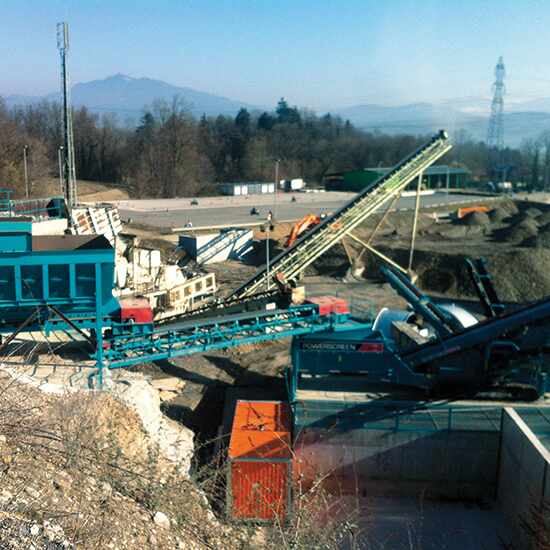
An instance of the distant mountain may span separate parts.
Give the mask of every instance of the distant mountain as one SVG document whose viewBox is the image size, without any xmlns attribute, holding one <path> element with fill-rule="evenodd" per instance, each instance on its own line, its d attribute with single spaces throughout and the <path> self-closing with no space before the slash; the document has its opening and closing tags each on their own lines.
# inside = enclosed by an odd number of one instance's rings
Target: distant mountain
<svg viewBox="0 0 550 550">
<path fill-rule="evenodd" d="M 73 85 L 71 93 L 72 104 L 77 107 L 84 105 L 94 112 L 101 113 L 116 113 L 122 120 L 137 121 L 141 117 L 144 107 L 150 105 L 156 100 L 161 99 L 171 101 L 173 97 L 177 95 L 183 98 L 188 105 L 191 112 L 198 117 L 204 114 L 208 116 L 215 116 L 220 114 L 234 116 L 242 106 L 252 111 L 257 108 L 249 104 L 185 87 L 178 87 L 159 80 L 147 78 L 133 78 L 122 74 L 118 74 L 104 79 Z M 7 106 L 34 104 L 43 99 L 54 100 L 59 99 L 59 94 L 55 93 L 41 97 L 15 96 L 8 96 L 6 100 Z"/>
<path fill-rule="evenodd" d="M 358 127 L 367 131 L 379 131 L 391 134 L 407 133 L 415 135 L 424 135 L 433 133 L 442 128 L 447 129 L 452 136 L 460 130 L 465 130 L 473 139 L 482 141 L 486 139 L 489 111 L 483 112 L 481 98 L 470 99 L 459 102 L 450 101 L 439 104 L 422 103 L 391 107 L 368 104 L 350 107 L 334 111 L 342 117 L 349 120 Z M 525 139 L 538 137 L 544 130 L 550 130 L 550 99 L 513 104 L 514 111 L 504 113 L 504 127 L 505 145 L 518 146 Z"/>
<path fill-rule="evenodd" d="M 346 119 L 350 119 L 354 124 L 364 128 L 385 130 L 394 128 L 399 130 L 404 127 L 430 128 L 439 126 L 443 121 L 447 126 L 452 122 L 469 118 L 468 116 L 458 111 L 449 108 L 444 105 L 438 105 L 426 103 L 418 103 L 399 106 L 384 106 L 369 104 L 350 107 L 336 111 L 340 116 Z"/>
<path fill-rule="evenodd" d="M 540 98 L 533 100 L 525 101 L 514 105 L 514 111 L 527 111 L 546 112 L 550 112 L 550 98 Z"/>
<path fill-rule="evenodd" d="M 95 113 L 117 113 L 121 122 L 135 124 L 140 119 L 144 106 L 149 106 L 157 99 L 171 100 L 177 94 L 186 101 L 192 113 L 198 118 L 203 115 L 214 116 L 220 114 L 234 116 L 242 106 L 252 111 L 260 108 L 249 104 L 185 87 L 178 87 L 159 80 L 147 78 L 133 78 L 120 73 L 103 79 L 74 85 L 72 89 L 72 101 L 75 106 L 86 106 Z M 351 121 L 357 127 L 370 131 L 376 130 L 390 134 L 407 133 L 415 135 L 427 135 L 445 127 L 452 135 L 463 129 L 476 140 L 485 140 L 487 129 L 491 98 L 478 96 L 451 99 L 437 103 L 418 103 L 396 106 L 387 106 L 367 104 L 332 110 L 331 112 Z M 536 138 L 543 130 L 550 130 L 550 98 L 524 101 L 508 96 L 505 100 L 504 128 L 505 144 L 517 147 L 525 138 Z M 59 93 L 53 93 L 42 97 L 10 96 L 6 100 L 7 106 L 35 104 L 43 99 L 59 100 Z"/>
</svg>

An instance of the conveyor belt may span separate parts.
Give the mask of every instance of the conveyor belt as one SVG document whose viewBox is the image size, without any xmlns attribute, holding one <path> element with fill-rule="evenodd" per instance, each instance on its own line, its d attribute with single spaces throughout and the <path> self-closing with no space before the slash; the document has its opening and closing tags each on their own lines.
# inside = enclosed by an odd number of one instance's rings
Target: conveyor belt
<svg viewBox="0 0 550 550">
<path fill-rule="evenodd" d="M 335 324 L 350 320 L 348 314 L 338 314 L 320 315 L 318 305 L 307 304 L 284 309 L 227 315 L 199 322 L 191 321 L 182 321 L 147 334 L 131 334 L 115 336 L 108 340 L 105 356 L 111 369 L 208 351 L 231 348 L 240 345 L 270 341 L 297 335 L 327 330 Z"/>
<path fill-rule="evenodd" d="M 522 352 L 531 352 L 550 344 L 550 326 L 545 325 L 550 321 L 550 298 L 545 298 L 539 301 L 492 318 L 485 319 L 477 324 L 437 341 L 430 342 L 402 355 L 402 359 L 409 365 L 414 368 L 452 354 L 477 346 L 483 346 L 491 342 L 496 341 L 520 330 L 515 339 Z M 537 325 L 541 325 L 539 331 L 533 331 Z M 525 332 L 531 328 L 531 332 Z"/>
<path fill-rule="evenodd" d="M 375 212 L 385 203 L 400 192 L 416 177 L 451 148 L 447 133 L 441 130 L 430 141 L 396 165 L 389 173 L 381 177 L 356 196 L 333 215 L 296 242 L 293 247 L 275 257 L 270 266 L 270 273 L 282 275 L 286 281 L 295 280 L 302 271 L 358 225 Z M 260 270 L 233 293 L 232 298 L 241 298 L 255 294 L 267 286 L 267 269 Z"/>
</svg>

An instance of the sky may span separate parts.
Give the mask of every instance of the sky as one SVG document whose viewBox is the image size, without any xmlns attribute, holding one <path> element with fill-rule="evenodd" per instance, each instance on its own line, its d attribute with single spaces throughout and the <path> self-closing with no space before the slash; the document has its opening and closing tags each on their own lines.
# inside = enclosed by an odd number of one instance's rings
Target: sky
<svg viewBox="0 0 550 550">
<path fill-rule="evenodd" d="M 541 0 L 173 0 L 0 0 L 0 24 L 2 51 L 0 58 L 0 95 L 41 95 L 59 90 L 59 60 L 56 45 L 56 22 L 67 21 L 70 29 L 70 75 L 73 83 L 90 81 L 121 73 L 134 77 L 149 77 L 261 106 L 273 106 L 282 95 L 293 105 L 320 110 L 369 103 L 388 105 L 437 101 L 474 96 L 490 97 L 494 66 L 502 54 L 507 70 L 506 83 L 510 101 L 550 97 L 550 75 L 548 30 L 550 26 L 550 1 Z"/>
</svg>

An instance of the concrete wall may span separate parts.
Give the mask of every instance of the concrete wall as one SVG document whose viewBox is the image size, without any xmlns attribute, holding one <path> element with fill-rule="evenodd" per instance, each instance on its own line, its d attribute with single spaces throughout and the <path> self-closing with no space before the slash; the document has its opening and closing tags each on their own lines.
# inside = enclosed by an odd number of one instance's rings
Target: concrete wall
<svg viewBox="0 0 550 550">
<path fill-rule="evenodd" d="M 531 505 L 540 505 L 542 499 L 550 499 L 550 454 L 522 419 L 517 412 L 510 408 L 506 408 L 503 413 L 502 423 L 497 500 L 509 524 L 512 528 L 517 548 L 528 548 L 524 533 L 519 525 L 521 520 L 528 517 Z"/>
<path fill-rule="evenodd" d="M 241 235 L 235 240 L 233 231 L 227 232 L 227 238 L 223 241 L 212 246 L 214 247 L 220 247 L 220 251 L 203 262 L 209 264 L 228 260 L 229 258 L 240 259 L 239 255 L 243 254 L 247 249 L 252 246 L 253 232 L 250 230 L 241 230 Z M 210 242 L 218 238 L 221 233 L 209 233 L 211 234 L 193 235 L 181 235 L 179 239 L 179 246 L 185 250 L 194 259 L 200 262 L 203 257 L 203 252 L 198 259 L 196 254 Z M 209 252 L 204 253 L 210 256 Z"/>
<path fill-rule="evenodd" d="M 483 431 L 447 431 L 427 432 L 372 430 L 353 430 L 338 432 L 307 427 L 297 434 L 294 447 L 296 455 L 294 467 L 297 478 L 307 485 L 321 476 L 327 476 L 326 485 L 330 490 L 352 495 L 358 491 L 362 496 L 395 494 L 404 495 L 415 495 L 423 492 L 435 498 L 461 498 L 494 497 L 496 487 L 499 440 L 499 432 Z"/>
</svg>

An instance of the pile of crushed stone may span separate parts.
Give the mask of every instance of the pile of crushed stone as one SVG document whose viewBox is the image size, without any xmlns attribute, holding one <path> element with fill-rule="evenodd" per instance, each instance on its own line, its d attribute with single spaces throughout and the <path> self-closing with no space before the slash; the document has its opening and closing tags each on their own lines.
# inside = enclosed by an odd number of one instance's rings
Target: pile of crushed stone
<svg viewBox="0 0 550 550">
<path fill-rule="evenodd" d="M 519 244 L 532 237 L 536 237 L 538 234 L 538 223 L 533 219 L 528 217 L 523 219 L 518 223 L 514 223 L 507 227 L 499 230 L 494 233 L 495 239 L 499 241 L 505 241 L 512 244 Z"/>
<path fill-rule="evenodd" d="M 504 210 L 507 214 L 509 216 L 513 216 L 519 213 L 519 209 L 514 201 L 509 199 L 506 199 L 499 203 L 499 204 L 498 208 Z"/>
<path fill-rule="evenodd" d="M 536 248 L 541 247 L 550 249 L 550 224 L 547 224 L 539 230 L 538 235 L 530 237 L 526 239 L 522 242 L 522 245 L 527 247 Z"/>
<path fill-rule="evenodd" d="M 517 225 L 525 222 L 527 224 L 538 228 L 540 224 L 534 216 L 532 216 L 525 212 L 513 216 L 510 220 L 510 225 Z"/>
<path fill-rule="evenodd" d="M 541 226 L 546 226 L 544 225 L 550 224 L 550 210 L 548 210 L 540 215 L 537 219 L 537 223 Z"/>
<path fill-rule="evenodd" d="M 474 211 L 467 214 L 461 219 L 461 223 L 468 226 L 484 226 L 490 224 L 491 220 L 487 213 Z"/>
<path fill-rule="evenodd" d="M 487 215 L 492 223 L 500 223 L 504 220 L 510 216 L 509 212 L 505 209 L 501 207 L 497 207 L 489 211 Z"/>
<path fill-rule="evenodd" d="M 497 254 L 487 257 L 489 271 L 493 277 L 494 282 L 499 298 L 504 301 L 519 302 L 526 302 L 540 299 L 550 295 L 550 249 L 542 248 L 529 249 L 525 248 L 516 250 L 501 254 Z"/>
<path fill-rule="evenodd" d="M 542 211 L 540 209 L 533 207 L 528 207 L 523 213 L 531 217 L 536 218 L 540 217 L 542 215 Z"/>
<path fill-rule="evenodd" d="M 454 240 L 482 234 L 485 230 L 485 226 L 473 225 L 472 226 L 462 225 L 446 224 L 435 228 L 438 230 L 428 233 L 430 234 L 434 234 L 445 239 Z"/>
<path fill-rule="evenodd" d="M 550 295 L 550 249 L 540 248 L 519 248 L 508 252 L 491 255 L 486 255 L 488 270 L 492 277 L 499 298 L 506 302 L 516 302 L 523 303 L 540 299 Z M 420 287 L 427 292 L 432 291 L 461 296 L 475 296 L 475 291 L 468 275 L 465 261 L 466 255 L 437 254 L 419 251 L 414 269 L 418 273 Z"/>
</svg>

